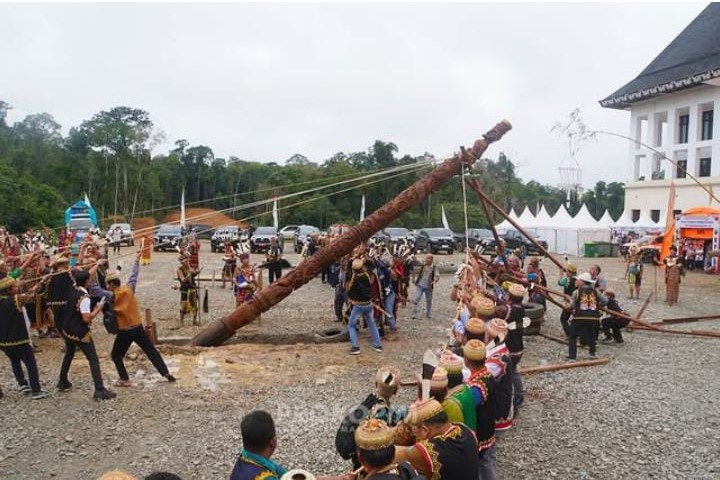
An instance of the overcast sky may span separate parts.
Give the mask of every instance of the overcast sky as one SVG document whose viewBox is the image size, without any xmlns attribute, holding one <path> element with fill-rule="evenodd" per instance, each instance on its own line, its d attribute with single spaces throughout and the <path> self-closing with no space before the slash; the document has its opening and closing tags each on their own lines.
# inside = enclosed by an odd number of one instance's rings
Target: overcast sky
<svg viewBox="0 0 720 480">
<path fill-rule="evenodd" d="M 218 157 L 237 156 L 246 160 L 281 162 L 298 152 L 319 163 L 336 152 L 364 151 L 376 138 L 396 143 L 403 154 L 420 155 L 427 151 L 443 158 L 505 117 L 513 122 L 514 130 L 488 153 L 494 158 L 502 149 L 518 164 L 521 177 L 555 185 L 560 182 L 559 165 L 569 157 L 566 142 L 550 128 L 579 106 L 588 127 L 628 133 L 629 112 L 602 109 L 596 102 L 632 79 L 705 7 L 705 3 L 693 4 L 508 5 L 504 4 L 292 5 L 219 4 L 213 5 L 164 4 L 150 5 L 0 5 L 0 98 L 13 106 L 9 121 L 16 121 L 29 113 L 50 112 L 66 131 L 101 110 L 123 105 L 145 109 L 171 142 L 179 138 L 210 146 Z M 625 181 L 629 174 L 626 141 L 607 137 L 585 145 L 579 157 L 586 187 L 598 180 Z"/>
</svg>

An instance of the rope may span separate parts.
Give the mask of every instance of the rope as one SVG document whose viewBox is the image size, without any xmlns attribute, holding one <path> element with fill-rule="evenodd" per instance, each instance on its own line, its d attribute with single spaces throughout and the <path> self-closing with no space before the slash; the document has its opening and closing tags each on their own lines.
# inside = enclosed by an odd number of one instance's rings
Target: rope
<svg viewBox="0 0 720 480">
<path fill-rule="evenodd" d="M 393 175 L 387 176 L 368 182 L 318 196 L 278 208 L 278 210 L 284 210 L 315 201 L 350 191 L 370 185 L 378 183 L 412 173 L 415 173 L 428 167 L 430 162 L 419 162 L 411 165 L 415 168 L 409 169 L 405 169 Z M 273 212 L 267 211 L 245 217 L 234 221 L 234 223 L 239 223 L 271 214 Z M 112 259 L 115 260 L 130 256 L 135 256 L 137 252 L 128 252 L 117 256 Z M 68 272 L 55 272 L 50 274 L 42 276 L 42 278 L 50 278 L 56 275 L 67 273 Z M 82 267 L 91 268 L 99 262 L 93 262 Z M 213 229 L 210 228 L 196 232 L 199 234 Z M 28 280 L 28 282 L 36 280 L 37 276 L 35 278 Z"/>
<path fill-rule="evenodd" d="M 461 162 L 461 180 L 462 188 L 463 204 L 464 216 L 465 238 L 466 256 L 465 263 L 469 265 L 469 228 L 468 217 L 467 198 L 465 180 L 465 165 Z"/>
</svg>

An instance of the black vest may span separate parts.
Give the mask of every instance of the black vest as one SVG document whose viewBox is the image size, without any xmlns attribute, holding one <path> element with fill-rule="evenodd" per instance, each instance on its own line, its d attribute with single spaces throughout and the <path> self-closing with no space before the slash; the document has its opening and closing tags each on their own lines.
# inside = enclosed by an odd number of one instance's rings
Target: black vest
<svg viewBox="0 0 720 480">
<path fill-rule="evenodd" d="M 433 478 L 460 480 L 477 480 L 479 476 L 479 461 L 476 438 L 469 428 L 461 424 L 453 424 L 452 428 L 447 432 L 420 443 L 428 452 L 431 461 L 433 465 Z"/>
<path fill-rule="evenodd" d="M 577 299 L 575 303 L 574 313 L 573 316 L 575 320 L 590 319 L 596 319 L 600 316 L 598 295 L 593 286 L 584 285 L 577 290 Z"/>
<path fill-rule="evenodd" d="M 87 335 L 90 330 L 90 325 L 84 322 L 80 310 L 80 303 L 83 298 L 87 296 L 84 292 L 76 288 L 70 295 L 68 299 L 67 312 L 67 317 L 65 318 L 62 330 L 65 337 L 77 341 L 81 341 Z"/>
</svg>

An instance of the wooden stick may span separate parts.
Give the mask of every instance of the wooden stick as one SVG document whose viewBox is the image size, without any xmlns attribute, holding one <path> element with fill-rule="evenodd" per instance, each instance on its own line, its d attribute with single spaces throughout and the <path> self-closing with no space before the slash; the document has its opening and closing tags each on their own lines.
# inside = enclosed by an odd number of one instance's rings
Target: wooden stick
<svg viewBox="0 0 720 480">
<path fill-rule="evenodd" d="M 658 322 L 651 322 L 654 324 L 667 324 L 684 323 L 700 321 L 707 320 L 713 320 L 720 319 L 720 315 L 709 315 L 707 316 L 680 317 L 674 318 L 667 318 L 662 320 Z"/>
<path fill-rule="evenodd" d="M 548 334 L 541 332 L 537 334 L 542 337 L 562 344 L 567 345 L 569 344 L 568 340 L 563 338 Z M 581 348 L 586 349 L 589 348 L 585 345 L 577 345 Z"/>
<path fill-rule="evenodd" d="M 477 180 L 473 179 L 467 179 L 466 182 L 476 193 L 480 199 L 484 199 L 489 205 L 512 225 L 534 245 L 541 252 L 562 270 L 565 271 L 565 266 L 559 261 L 546 249 L 530 235 L 516 222 L 495 202 L 487 195 L 484 192 Z"/>
<path fill-rule="evenodd" d="M 600 358 L 596 359 L 558 364 L 545 365 L 522 368 L 518 370 L 518 373 L 522 375 L 529 375 L 562 370 L 582 367 L 597 366 L 606 364 L 609 362 L 609 358 Z"/>
<path fill-rule="evenodd" d="M 481 196 L 480 202 L 483 209 L 490 228 L 496 243 L 496 253 L 500 255 L 503 261 L 503 265 L 505 270 L 509 270 L 509 267 L 505 253 L 505 250 L 501 248 L 501 240 L 497 231 L 495 227 L 493 217 L 488 205 Z"/>
</svg>

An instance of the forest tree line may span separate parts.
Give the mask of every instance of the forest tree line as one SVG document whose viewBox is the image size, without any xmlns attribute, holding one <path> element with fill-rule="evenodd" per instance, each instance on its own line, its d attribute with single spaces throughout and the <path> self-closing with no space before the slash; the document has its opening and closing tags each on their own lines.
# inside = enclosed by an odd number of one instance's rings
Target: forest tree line
<svg viewBox="0 0 720 480">
<path fill-rule="evenodd" d="M 321 163 L 313 162 L 300 153 L 283 160 L 262 162 L 247 161 L 235 156 L 217 158 L 209 145 L 192 145 L 185 139 L 176 140 L 169 152 L 154 152 L 166 139 L 145 110 L 121 106 L 99 112 L 63 134 L 61 126 L 49 113 L 31 114 L 10 125 L 7 120 L 10 105 L 0 100 L 0 223 L 16 233 L 31 227 L 61 227 L 66 207 L 87 194 L 106 227 L 111 222 L 151 216 L 159 220 L 172 210 L 177 211 L 183 188 L 189 205 L 220 210 L 344 180 L 398 166 L 427 161 L 432 155 L 398 157 L 398 145 L 377 139 L 366 151 L 335 154 Z M 505 210 L 513 208 L 519 213 L 527 205 L 534 213 L 542 203 L 551 215 L 564 203 L 573 215 L 584 201 L 597 219 L 608 209 L 615 219 L 623 212 L 624 187 L 622 183 L 599 182 L 579 198 L 567 199 L 563 189 L 519 178 L 514 162 L 501 152 L 496 159 L 481 159 L 470 173 Z M 324 228 L 334 223 L 356 223 L 359 219 L 361 196 L 365 195 L 368 215 L 427 173 L 427 168 L 332 196 L 326 193 L 352 186 L 347 184 L 279 202 L 281 224 L 309 224 Z M 463 229 L 463 203 L 460 179 L 455 177 L 428 199 L 398 219 L 396 224 L 412 228 L 441 225 L 441 205 L 445 209 L 451 228 Z M 468 215 L 470 227 L 481 228 L 488 223 L 473 192 L 468 191 Z M 271 212 L 269 204 L 227 212 L 234 218 L 239 219 Z M 290 204 L 313 197 L 319 199 L 283 210 L 283 203 Z M 251 223 L 258 225 L 272 223 L 269 215 L 255 218 Z"/>
</svg>

